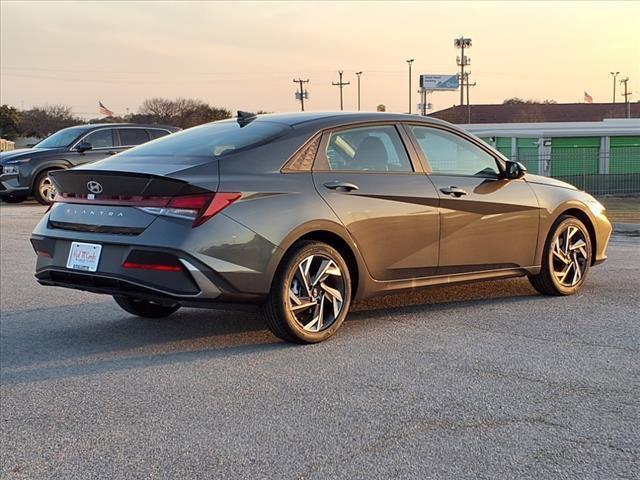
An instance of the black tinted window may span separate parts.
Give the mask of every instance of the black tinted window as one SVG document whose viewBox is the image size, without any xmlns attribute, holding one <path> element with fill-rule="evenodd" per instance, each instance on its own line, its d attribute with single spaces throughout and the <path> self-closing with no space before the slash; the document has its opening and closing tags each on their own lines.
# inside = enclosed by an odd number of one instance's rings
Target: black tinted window
<svg viewBox="0 0 640 480">
<path fill-rule="evenodd" d="M 256 146 L 276 137 L 291 127 L 281 124 L 262 121 L 254 121 L 241 128 L 236 121 L 221 121 L 195 127 L 175 133 L 150 143 L 129 150 L 121 155 L 152 156 L 189 156 L 220 157 L 244 149 Z"/>
<path fill-rule="evenodd" d="M 122 128 L 124 129 L 119 129 L 120 141 L 121 146 L 132 146 L 139 145 L 148 141 L 149 141 L 149 136 L 145 129 L 139 128 Z"/>
<path fill-rule="evenodd" d="M 113 139 L 113 129 L 101 129 L 103 130 L 98 130 L 86 136 L 82 141 L 90 143 L 93 149 L 102 148 L 110 148 L 114 146 Z"/>
<path fill-rule="evenodd" d="M 151 139 L 155 139 L 163 137 L 169 135 L 170 132 L 166 131 L 168 130 L 153 129 L 148 129 L 147 131 L 150 135 Z"/>
<path fill-rule="evenodd" d="M 330 169 L 334 170 L 393 171 L 412 172 L 412 167 L 399 134 L 394 126 L 370 126 L 338 131 L 331 134 L 327 147 L 326 154 Z"/>
</svg>

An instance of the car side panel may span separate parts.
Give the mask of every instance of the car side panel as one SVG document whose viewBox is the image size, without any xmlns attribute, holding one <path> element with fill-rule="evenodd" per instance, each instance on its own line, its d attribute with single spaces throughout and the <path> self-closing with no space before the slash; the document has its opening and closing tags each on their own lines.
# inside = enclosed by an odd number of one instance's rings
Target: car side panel
<svg viewBox="0 0 640 480">
<path fill-rule="evenodd" d="M 529 183 L 538 198 L 540 206 L 540 226 L 535 261 L 537 266 L 541 264 L 545 241 L 555 221 L 565 212 L 569 210 L 580 211 L 588 219 L 592 226 L 595 234 L 595 262 L 599 263 L 606 259 L 606 250 L 612 231 L 612 227 L 604 212 L 594 212 L 587 206 L 590 196 L 584 192 L 556 186 L 537 183 Z"/>
<path fill-rule="evenodd" d="M 359 280 L 360 285 L 366 284 L 368 275 L 365 265 L 355 244 L 344 227 L 334 213 L 317 193 L 310 173 L 299 173 L 283 174 L 279 173 L 238 175 L 222 174 L 223 164 L 221 164 L 221 177 L 219 191 L 228 192 L 243 192 L 243 198 L 230 206 L 222 212 L 279 248 L 273 253 L 267 276 L 272 277 L 283 256 L 293 243 L 303 236 L 313 232 L 330 232 L 341 238 L 351 249 L 356 259 L 360 275 Z"/>
</svg>

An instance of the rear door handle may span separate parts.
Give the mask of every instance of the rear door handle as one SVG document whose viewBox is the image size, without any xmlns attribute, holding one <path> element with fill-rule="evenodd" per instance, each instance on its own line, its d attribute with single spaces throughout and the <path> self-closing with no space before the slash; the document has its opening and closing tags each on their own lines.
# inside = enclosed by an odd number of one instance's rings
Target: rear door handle
<svg viewBox="0 0 640 480">
<path fill-rule="evenodd" d="M 454 186 L 449 186 L 451 187 L 445 187 L 440 189 L 441 192 L 448 195 L 452 195 L 459 198 L 460 197 L 464 195 L 468 195 L 466 191 L 458 187 Z"/>
<path fill-rule="evenodd" d="M 118 153 L 117 151 L 109 151 L 105 152 L 105 155 L 110 155 L 108 156 L 114 155 Z"/>
<path fill-rule="evenodd" d="M 358 190 L 359 188 L 358 186 L 352 183 L 348 182 L 335 181 L 331 181 L 323 184 L 325 188 L 329 189 L 334 190 L 349 192 L 353 190 Z"/>
</svg>

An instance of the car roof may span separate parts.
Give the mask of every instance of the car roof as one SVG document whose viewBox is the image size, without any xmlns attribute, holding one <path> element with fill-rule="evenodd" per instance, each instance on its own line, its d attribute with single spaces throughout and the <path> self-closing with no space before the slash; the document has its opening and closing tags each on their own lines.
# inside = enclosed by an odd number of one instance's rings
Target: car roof
<svg viewBox="0 0 640 480">
<path fill-rule="evenodd" d="M 375 121 L 408 122 L 417 122 L 435 125 L 448 125 L 448 123 L 434 118 L 415 115 L 381 112 L 299 112 L 283 113 L 259 115 L 256 121 L 268 121 L 282 123 L 294 127 L 299 125 L 310 126 L 321 123 L 324 128 L 329 127 L 352 123 Z"/>
<path fill-rule="evenodd" d="M 147 124 L 125 123 L 96 123 L 94 124 L 90 124 L 78 125 L 70 128 L 81 128 L 87 131 L 98 128 L 115 127 L 128 127 L 151 128 L 156 128 L 165 129 L 173 131 L 179 130 L 179 128 L 174 126 L 154 124 Z"/>
</svg>

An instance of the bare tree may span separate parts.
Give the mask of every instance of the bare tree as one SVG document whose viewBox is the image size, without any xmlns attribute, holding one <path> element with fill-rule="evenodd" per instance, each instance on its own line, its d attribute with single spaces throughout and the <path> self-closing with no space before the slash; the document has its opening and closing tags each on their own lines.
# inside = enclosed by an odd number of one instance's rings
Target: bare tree
<svg viewBox="0 0 640 480">
<path fill-rule="evenodd" d="M 26 136 L 45 137 L 63 128 L 84 123 L 81 119 L 73 115 L 71 107 L 63 105 L 50 105 L 42 107 L 35 107 L 29 110 L 22 112 L 22 118 L 19 125 L 20 133 Z"/>
<path fill-rule="evenodd" d="M 132 121 L 140 123 L 163 123 L 185 128 L 208 122 L 229 118 L 231 117 L 231 112 L 223 108 L 213 107 L 202 101 L 197 99 L 178 98 L 174 100 L 155 97 L 144 100 L 139 110 L 139 113 L 132 116 Z"/>
</svg>

